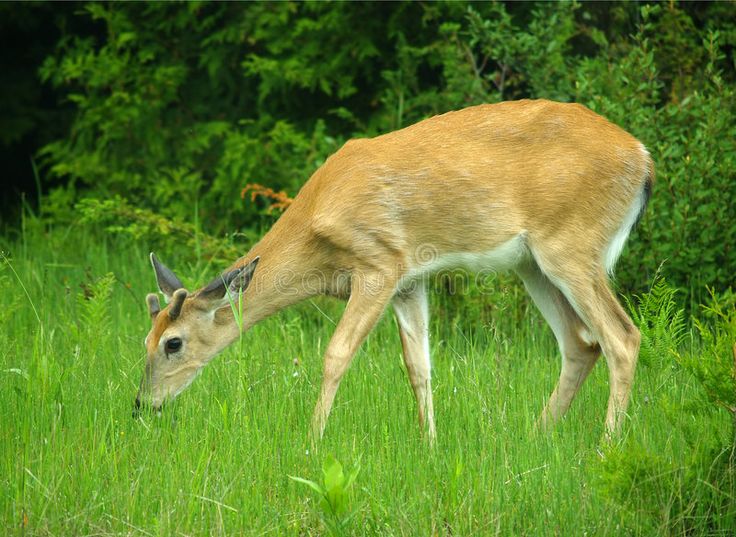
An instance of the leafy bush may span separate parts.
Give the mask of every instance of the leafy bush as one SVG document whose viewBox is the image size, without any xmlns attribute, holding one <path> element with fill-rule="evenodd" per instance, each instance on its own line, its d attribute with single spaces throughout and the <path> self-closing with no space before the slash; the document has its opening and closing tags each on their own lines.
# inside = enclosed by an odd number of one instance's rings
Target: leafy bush
<svg viewBox="0 0 736 537">
<path fill-rule="evenodd" d="M 690 4 L 465 3 L 285 3 L 87 4 L 78 16 L 95 22 L 98 33 L 65 35 L 39 72 L 75 108 L 77 115 L 67 136 L 45 146 L 41 153 L 52 180 L 64 183 L 65 193 L 46 205 L 50 215 L 64 215 L 58 206 L 89 196 L 107 199 L 120 196 L 133 206 L 182 221 L 190 220 L 196 210 L 203 229 L 213 234 L 267 224 L 274 218 L 237 195 L 247 183 L 257 183 L 292 196 L 325 158 L 351 136 L 368 136 L 405 126 L 430 115 L 478 103 L 532 97 L 581 102 L 632 132 L 649 147 L 659 169 L 650 208 L 622 260 L 617 276 L 624 290 L 643 289 L 663 260 L 665 277 L 676 286 L 700 289 L 704 283 L 725 290 L 736 270 L 735 134 L 734 51 L 736 32 L 730 4 Z"/>
<path fill-rule="evenodd" d="M 82 223 L 101 224 L 108 233 L 121 234 L 139 240 L 143 239 L 152 247 L 159 245 L 175 245 L 198 256 L 203 255 L 208 258 L 226 262 L 238 257 L 242 252 L 229 240 L 212 236 L 201 231 L 197 225 L 182 220 L 177 218 L 166 218 L 150 210 L 132 206 L 129 201 L 117 196 L 104 201 L 93 198 L 82 199 L 75 207 L 80 214 Z"/>
<path fill-rule="evenodd" d="M 702 351 L 697 354 L 678 355 L 678 363 L 695 377 L 702 387 L 708 402 L 726 410 L 731 414 L 733 425 L 733 449 L 736 450 L 736 295 L 730 290 L 719 297 L 711 289 L 711 300 L 703 309 L 707 320 L 694 320 L 702 341 Z M 736 457 L 732 462 L 736 463 Z"/>
<path fill-rule="evenodd" d="M 622 443 L 608 446 L 596 466 L 598 491 L 604 499 L 625 507 L 632 518 L 642 514 L 649 522 L 651 531 L 671 535 L 730 535 L 736 527 L 736 401 L 736 299 L 730 291 L 722 296 L 712 295 L 710 303 L 704 307 L 705 319 L 695 322 L 702 341 L 691 350 L 685 352 L 680 344 L 683 338 L 682 311 L 674 301 L 675 291 L 660 280 L 653 285 L 652 291 L 638 300 L 634 316 L 642 331 L 642 357 L 650 357 L 641 366 L 663 367 L 665 355 L 693 376 L 698 388 L 694 395 L 680 402 L 665 400 L 655 402 L 671 422 L 670 439 L 674 430 L 685 446 L 679 450 L 670 446 L 660 446 L 641 428 L 632 431 Z M 692 418 L 723 414 L 725 410 L 729 420 L 714 419 L 718 427 L 706 438 L 691 434 Z"/>
</svg>

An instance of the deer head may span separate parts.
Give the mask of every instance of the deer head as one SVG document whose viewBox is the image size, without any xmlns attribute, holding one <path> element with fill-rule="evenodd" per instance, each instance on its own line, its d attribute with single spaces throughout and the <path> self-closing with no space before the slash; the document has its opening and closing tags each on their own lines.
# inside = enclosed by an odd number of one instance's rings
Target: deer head
<svg viewBox="0 0 736 537">
<path fill-rule="evenodd" d="M 166 299 L 167 305 L 162 309 L 157 294 L 150 294 L 145 298 L 153 325 L 145 340 L 147 358 L 144 373 L 135 402 L 135 414 L 141 406 L 149 406 L 155 410 L 159 409 L 166 400 L 171 400 L 189 386 L 201 369 L 239 333 L 232 310 L 233 305 L 236 309 L 239 298 L 250 283 L 259 260 L 258 256 L 242 267 L 223 273 L 197 292 L 189 293 L 177 276 L 151 253 L 150 257 L 159 289 Z"/>
</svg>

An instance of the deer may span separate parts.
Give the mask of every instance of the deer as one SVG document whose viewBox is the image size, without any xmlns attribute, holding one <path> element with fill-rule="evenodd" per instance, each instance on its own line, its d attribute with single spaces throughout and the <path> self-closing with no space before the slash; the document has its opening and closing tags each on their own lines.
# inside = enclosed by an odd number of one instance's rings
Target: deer
<svg viewBox="0 0 736 537">
<path fill-rule="evenodd" d="M 654 164 L 645 146 L 626 131 L 582 105 L 541 100 L 522 100 L 475 106 L 435 116 L 387 134 L 348 141 L 317 169 L 272 227 L 252 249 L 204 287 L 189 293 L 175 274 L 151 254 L 156 281 L 168 303 L 162 308 L 156 293 L 146 297 L 152 325 L 145 341 L 147 360 L 134 407 L 158 408 L 181 393 L 216 355 L 255 324 L 289 306 L 316 295 L 329 295 L 348 301 L 324 353 L 323 377 L 311 424 L 311 438 L 322 439 L 339 385 L 361 344 L 391 304 L 396 317 L 406 371 L 417 402 L 419 428 L 433 443 L 436 437 L 432 395 L 429 332 L 428 278 L 441 269 L 515 271 L 555 336 L 561 357 L 560 377 L 539 419 L 539 426 L 546 429 L 563 416 L 601 354 L 606 357 L 610 391 L 605 423 L 607 433 L 619 432 L 627 411 L 640 345 L 640 333 L 611 290 L 610 277 L 628 237 L 646 209 L 654 180 Z"/>
</svg>

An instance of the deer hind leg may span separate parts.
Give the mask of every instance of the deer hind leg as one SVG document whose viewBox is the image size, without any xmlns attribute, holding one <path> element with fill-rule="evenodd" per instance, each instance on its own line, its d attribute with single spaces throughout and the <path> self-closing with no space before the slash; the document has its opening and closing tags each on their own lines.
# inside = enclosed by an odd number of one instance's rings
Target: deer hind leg
<svg viewBox="0 0 736 537">
<path fill-rule="evenodd" d="M 562 358 L 561 371 L 559 381 L 541 415 L 539 422 L 542 427 L 546 428 L 558 420 L 565 414 L 578 391 L 595 364 L 600 353 L 600 348 L 596 342 L 591 339 L 586 327 L 567 299 L 541 271 L 533 260 L 521 267 L 517 268 L 517 273 L 522 279 L 527 290 L 552 330 L 557 340 Z"/>
<path fill-rule="evenodd" d="M 431 371 L 428 326 L 429 318 L 426 285 L 424 281 L 414 281 L 407 289 L 399 291 L 393 298 L 393 306 L 397 319 L 403 350 L 403 355 L 410 382 L 415 395 L 418 407 L 418 416 L 420 428 L 424 433 L 426 423 L 430 442 L 433 443 L 436 437 L 431 386 Z"/>
<path fill-rule="evenodd" d="M 580 300 L 582 309 L 590 320 L 590 325 L 594 333 L 600 334 L 599 340 L 608 364 L 609 372 L 610 393 L 607 412 L 606 424 L 609 433 L 615 433 L 619 431 L 626 413 L 638 357 L 641 337 L 639 331 L 610 290 L 606 276 L 604 274 L 592 282 L 593 294 L 584 293 Z"/>
<path fill-rule="evenodd" d="M 360 345 L 379 319 L 395 292 L 395 280 L 382 274 L 353 276 L 351 287 L 351 294 L 342 317 L 329 343 L 324 356 L 323 380 L 319 398 L 316 405 L 312 422 L 312 440 L 322 438 L 339 384 Z"/>
<path fill-rule="evenodd" d="M 582 271 L 573 263 L 567 263 L 567 267 L 549 266 L 540 263 L 540 267 L 554 284 L 560 289 L 600 346 L 607 362 L 609 373 L 610 394 L 607 413 L 606 423 L 609 434 L 619 430 L 627 408 L 639 351 L 640 333 L 610 290 L 607 277 L 603 270 Z"/>
</svg>

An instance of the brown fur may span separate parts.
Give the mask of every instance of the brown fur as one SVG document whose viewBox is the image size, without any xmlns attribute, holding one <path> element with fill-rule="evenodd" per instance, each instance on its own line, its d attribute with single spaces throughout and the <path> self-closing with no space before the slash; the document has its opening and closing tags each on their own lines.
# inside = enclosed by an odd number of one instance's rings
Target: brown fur
<svg viewBox="0 0 736 537">
<path fill-rule="evenodd" d="M 172 322 L 168 314 L 167 309 L 163 309 L 154 319 L 152 328 L 147 338 L 146 348 L 149 356 L 154 354 L 159 345 L 160 339 L 162 335 Z"/>
</svg>

